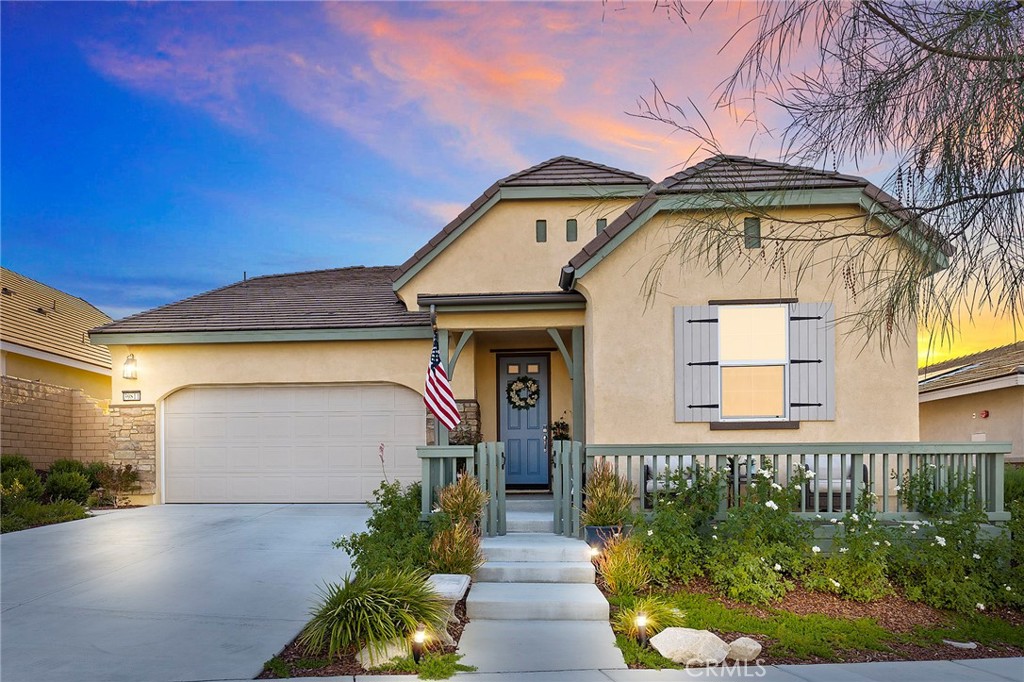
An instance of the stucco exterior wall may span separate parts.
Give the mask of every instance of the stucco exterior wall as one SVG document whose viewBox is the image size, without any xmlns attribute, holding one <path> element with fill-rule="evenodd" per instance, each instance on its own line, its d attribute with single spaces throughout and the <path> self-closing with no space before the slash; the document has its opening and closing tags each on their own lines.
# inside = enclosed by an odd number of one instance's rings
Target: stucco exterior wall
<svg viewBox="0 0 1024 682">
<path fill-rule="evenodd" d="M 498 203 L 429 263 L 397 293 L 410 310 L 418 310 L 417 295 L 422 294 L 481 293 L 557 291 L 560 268 L 596 235 L 596 219 L 605 218 L 609 224 L 634 201 L 626 199 L 594 199 L 573 200 L 503 200 Z M 578 241 L 567 242 L 565 222 L 576 218 L 578 227 Z M 536 220 L 547 220 L 547 242 L 536 242 Z"/>
<path fill-rule="evenodd" d="M 1024 385 L 935 400 L 920 403 L 920 437 L 922 441 L 943 441 L 968 442 L 974 440 L 997 441 L 1009 441 L 1013 443 L 1013 454 L 1007 457 L 1007 461 L 1024 462 Z M 989 412 L 988 418 L 981 418 L 980 414 L 984 409 Z"/>
<path fill-rule="evenodd" d="M 31 381 L 35 381 L 58 386 L 81 389 L 87 395 L 103 400 L 111 398 L 111 376 L 84 370 L 26 356 L 17 353 L 4 351 L 4 375 Z"/>
<path fill-rule="evenodd" d="M 657 297 L 648 301 L 642 292 L 645 277 L 673 231 L 687 227 L 680 217 L 660 215 L 636 232 L 578 282 L 577 288 L 587 295 L 586 387 L 589 443 L 658 443 L 840 441 L 917 441 L 918 432 L 916 345 L 912 333 L 907 340 L 894 339 L 887 355 L 881 354 L 877 340 L 867 342 L 842 319 L 857 309 L 857 304 L 831 273 L 830 263 L 806 272 L 797 283 L 792 262 L 786 268 L 770 266 L 772 257 L 747 259 L 757 253 L 740 249 L 743 265 L 721 274 L 708 272 L 708 267 L 671 265 L 665 269 Z M 706 305 L 710 299 L 797 298 L 802 302 L 833 301 L 838 325 L 836 331 L 836 421 L 803 421 L 797 430 L 761 430 L 711 431 L 708 423 L 676 423 L 674 409 L 673 307 L 687 305 Z M 782 217 L 802 220 L 812 216 L 808 211 L 789 211 Z M 828 215 L 843 215 L 844 209 L 833 209 Z"/>
</svg>

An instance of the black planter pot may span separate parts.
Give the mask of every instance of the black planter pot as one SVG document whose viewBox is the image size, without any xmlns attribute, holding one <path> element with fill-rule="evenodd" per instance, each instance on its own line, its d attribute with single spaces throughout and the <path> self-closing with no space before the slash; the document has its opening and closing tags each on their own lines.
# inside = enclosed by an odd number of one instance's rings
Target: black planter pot
<svg viewBox="0 0 1024 682">
<path fill-rule="evenodd" d="M 632 525 L 600 526 L 588 526 L 584 527 L 585 533 L 585 540 L 591 547 L 603 550 L 608 539 L 620 534 L 628 536 L 632 530 Z"/>
</svg>

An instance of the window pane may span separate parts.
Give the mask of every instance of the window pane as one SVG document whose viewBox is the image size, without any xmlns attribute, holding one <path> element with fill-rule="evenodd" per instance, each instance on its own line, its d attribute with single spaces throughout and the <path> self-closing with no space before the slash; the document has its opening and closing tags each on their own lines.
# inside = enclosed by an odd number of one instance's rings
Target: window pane
<svg viewBox="0 0 1024 682">
<path fill-rule="evenodd" d="M 744 219 L 744 242 L 745 248 L 751 249 L 756 248 L 760 248 L 761 244 L 761 230 L 760 219 L 755 217 L 748 217 Z"/>
<path fill-rule="evenodd" d="M 535 374 L 539 373 L 539 364 L 527 364 L 527 374 Z"/>
<path fill-rule="evenodd" d="M 723 367 L 721 387 L 721 412 L 723 418 L 781 418 L 785 416 L 784 395 L 784 366 L 764 366 L 762 367 Z"/>
<path fill-rule="evenodd" d="M 546 220 L 536 220 L 536 242 L 546 242 L 547 238 L 547 227 Z"/>
<path fill-rule="evenodd" d="M 578 229 L 578 224 L 576 219 L 568 219 L 566 222 L 566 238 L 568 242 L 573 242 L 577 241 Z"/>
<path fill-rule="evenodd" d="M 509 374 L 518 374 L 520 371 L 520 366 L 517 364 L 509 364 L 507 370 Z"/>
<path fill-rule="evenodd" d="M 719 356 L 720 362 L 753 362 L 766 361 L 785 362 L 789 356 L 786 346 L 786 309 L 782 306 L 720 306 L 718 314 L 720 333 L 720 347 Z"/>
</svg>

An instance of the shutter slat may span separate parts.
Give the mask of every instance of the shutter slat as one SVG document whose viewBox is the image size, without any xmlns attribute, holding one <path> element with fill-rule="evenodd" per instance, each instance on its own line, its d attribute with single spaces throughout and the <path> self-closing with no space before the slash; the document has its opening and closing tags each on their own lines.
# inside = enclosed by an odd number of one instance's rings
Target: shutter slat
<svg viewBox="0 0 1024 682">
<path fill-rule="evenodd" d="M 719 408 L 718 331 L 717 306 L 683 306 L 674 308 L 675 350 L 676 422 L 709 422 L 718 420 Z"/>
<path fill-rule="evenodd" d="M 822 421 L 835 419 L 834 328 L 834 306 L 830 303 L 792 303 L 790 307 L 790 348 L 789 387 L 790 419 L 797 421 Z"/>
</svg>

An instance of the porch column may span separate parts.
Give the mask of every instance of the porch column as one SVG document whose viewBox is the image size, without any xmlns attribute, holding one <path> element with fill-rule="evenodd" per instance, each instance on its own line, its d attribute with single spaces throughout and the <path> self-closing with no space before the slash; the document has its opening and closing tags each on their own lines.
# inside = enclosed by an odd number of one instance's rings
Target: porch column
<svg viewBox="0 0 1024 682">
<path fill-rule="evenodd" d="M 573 327 L 572 332 L 572 367 L 570 372 L 572 379 L 573 429 L 574 439 L 584 444 L 586 440 L 584 352 L 584 332 L 583 327 Z"/>
</svg>

